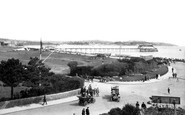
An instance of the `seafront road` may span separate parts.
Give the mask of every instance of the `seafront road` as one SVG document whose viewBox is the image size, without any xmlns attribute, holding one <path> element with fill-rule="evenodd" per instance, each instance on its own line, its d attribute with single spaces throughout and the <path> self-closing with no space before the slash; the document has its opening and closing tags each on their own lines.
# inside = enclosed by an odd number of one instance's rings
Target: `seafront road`
<svg viewBox="0 0 185 115">
<path fill-rule="evenodd" d="M 118 107 L 122 108 L 127 103 L 135 105 L 135 104 L 137 100 L 140 104 L 143 102 L 148 103 L 146 102 L 150 101 L 149 97 L 153 95 L 168 96 L 174 96 L 181 97 L 181 104 L 177 106 L 179 106 L 185 109 L 185 79 L 185 72 L 184 67 L 185 69 L 185 63 L 178 63 L 174 64 L 170 65 L 175 68 L 179 77 L 183 79 L 176 80 L 178 79 L 170 79 L 168 78 L 173 76 L 172 75 L 171 68 L 169 68 L 169 72 L 168 73 L 157 80 L 153 80 L 144 82 L 129 82 L 125 83 L 125 82 L 120 83 L 116 82 L 105 83 L 95 82 L 91 83 L 87 82 L 85 84 L 87 87 L 90 83 L 94 87 L 99 87 L 100 91 L 100 95 L 99 97 L 95 97 L 96 101 L 94 104 L 90 104 L 84 107 L 85 106 L 80 106 L 79 107 L 77 98 L 75 97 L 72 98 L 70 102 L 70 99 L 64 103 L 65 102 L 60 102 L 60 100 L 51 102 L 52 103 L 51 105 L 49 101 L 47 106 L 37 105 L 38 107 L 30 109 L 29 106 L 25 110 L 14 112 L 13 111 L 10 113 L 6 113 L 6 115 L 73 115 L 74 112 L 75 114 L 76 115 L 81 115 L 81 112 L 83 108 L 89 107 L 91 115 L 98 115 L 102 113 L 108 112 L 111 108 Z M 120 94 L 121 98 L 120 102 L 112 102 L 110 101 L 111 87 L 118 85 L 120 89 Z M 171 90 L 171 92 L 169 95 L 167 91 L 168 86 Z M 0 114 L 2 114 L 3 110 L 0 110 Z M 149 106 L 151 105 L 146 105 Z"/>
</svg>

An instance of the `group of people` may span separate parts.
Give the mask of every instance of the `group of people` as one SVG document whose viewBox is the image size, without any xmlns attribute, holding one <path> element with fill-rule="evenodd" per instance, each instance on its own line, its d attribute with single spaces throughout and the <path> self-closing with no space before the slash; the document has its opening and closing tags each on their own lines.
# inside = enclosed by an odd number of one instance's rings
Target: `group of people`
<svg viewBox="0 0 185 115">
<path fill-rule="evenodd" d="M 141 105 L 141 109 L 146 110 L 146 104 L 143 102 Z M 139 110 L 140 106 L 140 105 L 138 101 L 136 103 L 136 108 L 138 108 Z"/>
<path fill-rule="evenodd" d="M 94 78 L 94 76 L 86 76 L 87 81 L 89 82 L 93 82 Z"/>
<path fill-rule="evenodd" d="M 82 115 L 90 115 L 89 107 L 85 108 L 87 109 L 83 108 L 82 111 Z"/>
<path fill-rule="evenodd" d="M 174 69 L 173 67 L 172 70 L 172 76 L 173 78 L 177 78 L 177 74 Z"/>
<path fill-rule="evenodd" d="M 97 96 L 99 96 L 99 88 L 97 87 L 93 89 L 90 83 L 87 90 L 85 85 L 83 88 L 82 86 L 81 91 L 81 93 L 82 97 L 91 96 L 92 97 L 96 95 Z"/>
</svg>

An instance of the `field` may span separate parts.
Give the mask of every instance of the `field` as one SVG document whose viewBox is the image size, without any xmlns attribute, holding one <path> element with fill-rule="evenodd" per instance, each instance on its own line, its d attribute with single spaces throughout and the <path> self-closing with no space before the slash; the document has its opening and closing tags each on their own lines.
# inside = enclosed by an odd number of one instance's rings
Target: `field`
<svg viewBox="0 0 185 115">
<path fill-rule="evenodd" d="M 88 65 L 97 66 L 103 63 L 109 63 L 113 61 L 117 61 L 114 59 L 106 58 L 103 60 L 100 58 L 93 59 L 89 57 L 81 55 L 68 54 L 62 53 L 54 53 L 44 62 L 47 67 L 51 68 L 51 72 L 52 71 L 55 73 L 66 74 L 70 72 L 68 65 L 67 67 L 68 62 L 73 61 L 77 61 L 79 65 Z M 11 58 L 19 59 L 23 64 L 27 64 L 29 61 L 31 56 L 32 57 L 39 57 L 40 53 L 39 51 L 13 51 L 14 48 L 12 47 L 0 47 L 0 61 L 5 60 L 7 60 Z M 0 86 L 0 99 L 3 97 L 9 98 L 10 96 L 10 87 L 4 87 Z M 14 94 L 21 91 L 22 90 L 26 88 L 21 87 L 15 87 L 14 90 Z M 43 60 L 52 52 L 42 52 L 42 58 Z"/>
<path fill-rule="evenodd" d="M 44 62 L 46 66 L 47 66 L 55 73 L 66 74 L 70 72 L 68 65 L 67 67 L 68 62 L 73 61 L 77 61 L 79 65 L 84 65 L 97 66 L 102 64 L 103 63 L 111 63 L 118 60 L 114 59 L 108 58 L 103 59 L 101 58 L 94 58 L 87 56 L 71 54 L 61 53 L 52 53 L 50 57 Z M 12 58 L 19 59 L 23 64 L 27 64 L 30 59 L 30 57 L 39 57 L 40 52 L 38 51 L 13 51 L 13 48 L 11 47 L 0 47 L 0 61 L 5 60 Z M 5 97 L 10 97 L 10 88 L 8 87 L 2 87 L 0 86 L 1 89 L 0 92 L 1 93 L 0 98 Z M 123 77 L 124 82 L 125 81 L 133 81 L 142 80 L 143 78 L 143 77 L 135 75 L 136 76 L 128 77 L 129 78 Z M 149 75 L 155 77 L 155 74 L 158 73 L 163 73 L 163 74 L 167 72 L 167 70 L 164 66 L 163 68 L 157 71 L 152 73 L 154 75 Z M 43 60 L 52 52 L 42 52 L 42 58 Z M 14 94 L 17 92 L 19 92 L 25 88 L 17 87 L 15 88 L 14 89 Z"/>
<path fill-rule="evenodd" d="M 69 67 L 67 66 L 68 62 L 73 61 L 77 61 L 79 65 L 90 65 L 95 66 L 102 64 L 102 62 L 105 63 L 110 63 L 117 60 L 114 59 L 106 58 L 103 60 L 101 58 L 97 58 L 95 59 L 87 56 L 79 55 L 70 54 L 62 53 L 55 53 L 51 54 L 51 56 L 47 59 L 45 58 L 52 52 L 42 52 L 42 58 L 43 60 L 46 59 L 46 61 L 44 62 L 46 66 L 50 67 L 52 72 L 64 74 L 69 73 Z M 11 47 L 0 47 L 0 61 L 2 60 L 6 60 L 12 58 L 19 59 L 23 64 L 27 64 L 30 59 L 30 57 L 39 57 L 40 53 L 39 51 L 13 51 L 13 48 Z"/>
</svg>

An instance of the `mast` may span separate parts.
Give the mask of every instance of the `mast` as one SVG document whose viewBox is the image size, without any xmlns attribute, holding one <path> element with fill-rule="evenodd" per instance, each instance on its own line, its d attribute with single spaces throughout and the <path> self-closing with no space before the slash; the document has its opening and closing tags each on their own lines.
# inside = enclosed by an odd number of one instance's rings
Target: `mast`
<svg viewBox="0 0 185 115">
<path fill-rule="evenodd" d="M 42 38 L 40 38 L 40 58 L 39 59 L 41 61 L 42 58 Z M 39 86 L 41 86 L 41 70 L 39 70 Z M 42 63 L 42 62 L 41 63 Z"/>
<path fill-rule="evenodd" d="M 42 56 L 42 47 L 43 49 L 42 44 L 42 38 L 40 38 L 40 58 L 39 58 L 41 62 Z"/>
</svg>

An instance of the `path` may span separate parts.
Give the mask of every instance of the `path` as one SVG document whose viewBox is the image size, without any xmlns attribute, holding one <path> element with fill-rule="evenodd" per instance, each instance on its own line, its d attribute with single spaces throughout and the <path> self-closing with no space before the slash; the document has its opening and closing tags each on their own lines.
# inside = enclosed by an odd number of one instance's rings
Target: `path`
<svg viewBox="0 0 185 115">
<path fill-rule="evenodd" d="M 181 105 L 179 105 L 185 109 L 185 88 L 184 90 L 185 84 L 185 80 L 181 80 L 177 81 L 176 79 L 164 79 L 162 80 L 157 81 L 159 82 L 141 83 L 135 83 L 137 84 L 132 83 L 128 84 L 128 83 L 115 84 L 94 82 L 93 85 L 97 85 L 99 87 L 100 91 L 100 96 L 96 97 L 96 101 L 94 104 L 90 104 L 86 106 L 85 108 L 88 106 L 90 109 L 91 115 L 99 115 L 97 114 L 108 112 L 111 108 L 118 107 L 122 108 L 125 104 L 129 103 L 135 105 L 136 101 L 139 101 L 140 105 L 143 102 L 147 103 L 148 100 L 149 102 L 149 97 L 153 95 L 170 96 L 176 96 L 181 97 Z M 6 114 L 9 115 L 73 115 L 73 113 L 77 113 L 74 115 L 81 115 L 81 111 L 84 107 L 78 105 L 78 100 L 70 102 L 65 103 L 61 103 L 54 105 L 38 108 L 22 111 Z M 111 102 L 110 99 L 110 91 L 111 87 L 116 85 L 119 85 L 121 98 L 120 102 Z M 185 69 L 185 64 L 183 63 L 180 63 L 176 64 L 172 64 L 173 67 L 177 69 L 178 76 L 182 78 L 185 78 L 185 72 L 184 67 Z M 167 89 L 169 86 L 171 90 L 171 94 L 167 94 Z M 163 77 L 171 77 L 172 73 L 170 73 Z M 89 82 L 85 84 L 88 86 Z"/>
</svg>

